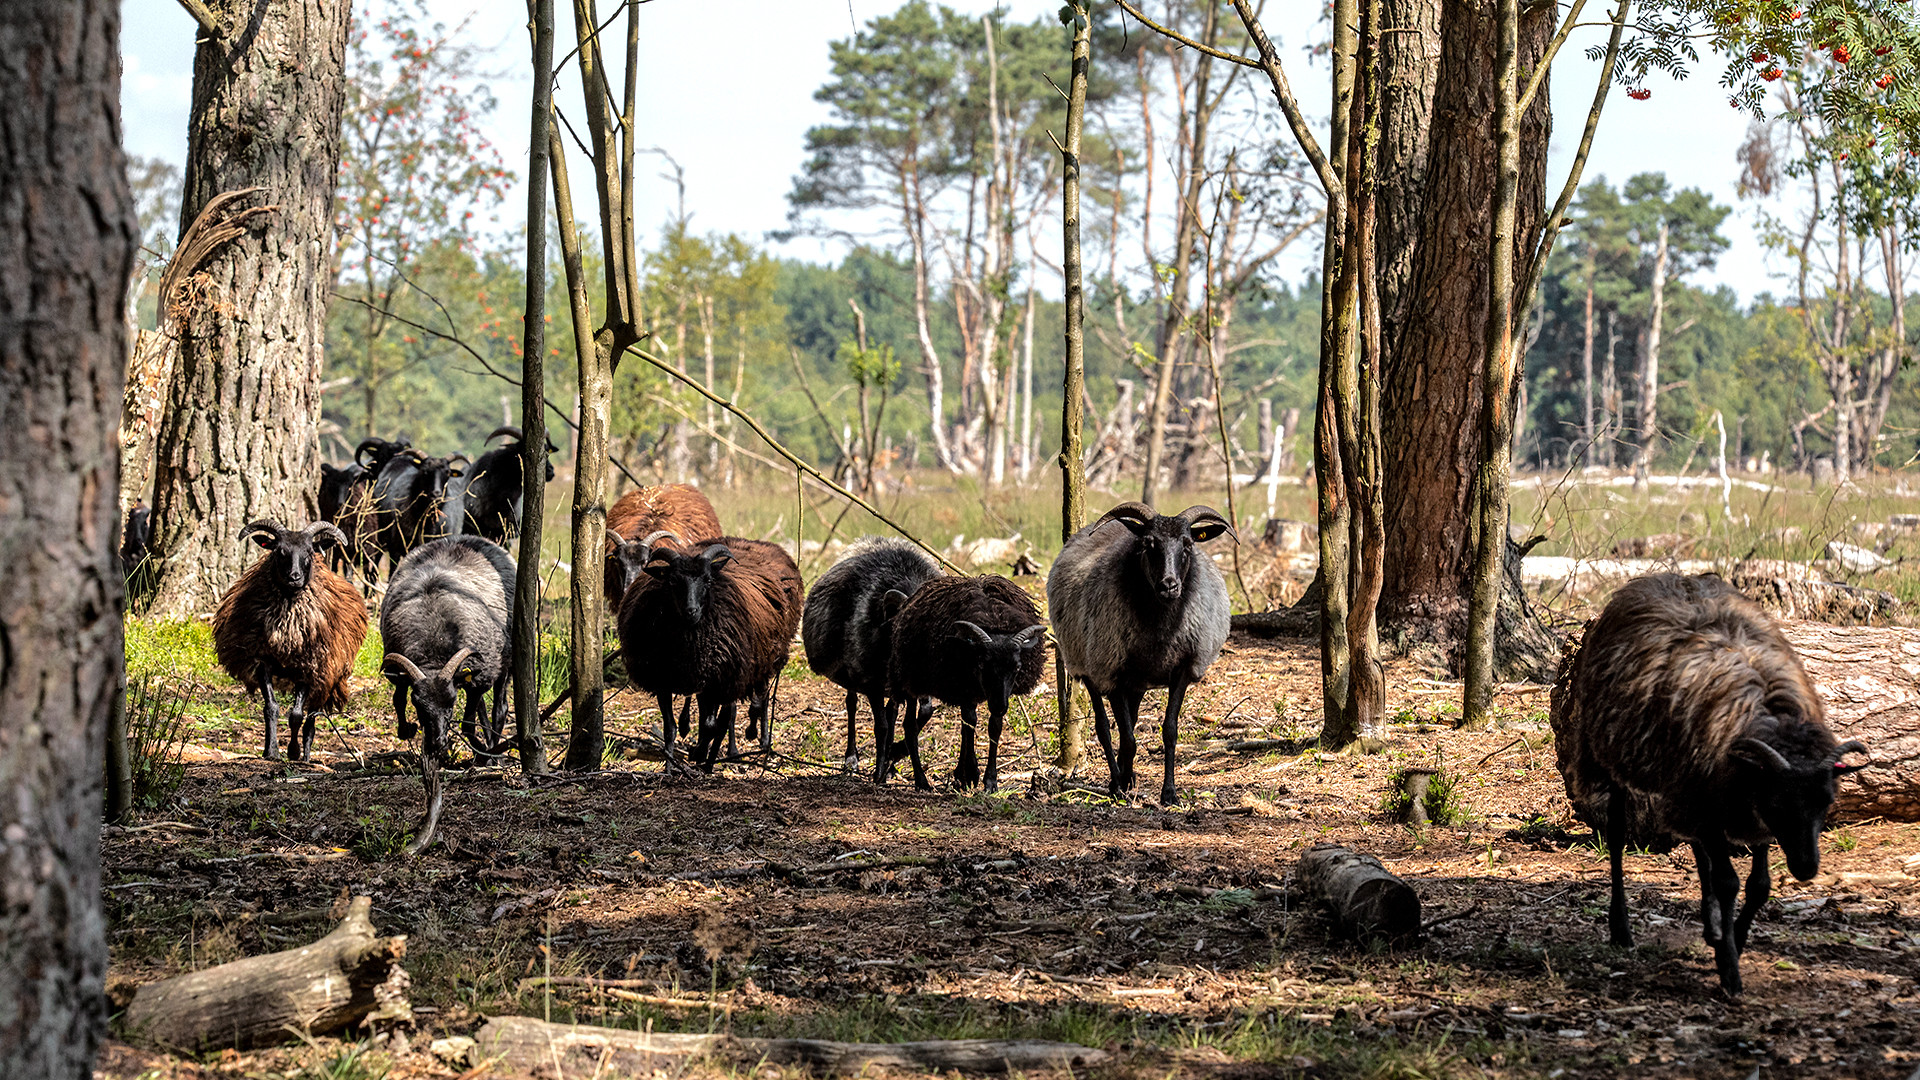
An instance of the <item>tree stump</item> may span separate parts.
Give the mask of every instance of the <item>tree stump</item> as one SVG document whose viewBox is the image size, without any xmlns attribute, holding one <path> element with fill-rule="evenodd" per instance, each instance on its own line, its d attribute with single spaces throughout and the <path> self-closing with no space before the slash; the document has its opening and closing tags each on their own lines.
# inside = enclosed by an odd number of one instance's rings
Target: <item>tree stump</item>
<svg viewBox="0 0 1920 1080">
<path fill-rule="evenodd" d="M 908 1069 L 928 1073 L 1007 1073 L 1082 1068 L 1103 1063 L 1109 1055 L 1100 1050 L 1069 1043 L 1016 1040 L 967 1039 L 889 1044 L 842 1043 L 821 1040 L 744 1038 L 720 1034 L 670 1034 L 550 1023 L 519 1016 L 493 1017 L 476 1035 L 471 1064 L 492 1063 L 507 1074 L 526 1074 L 542 1068 L 562 1076 L 679 1074 L 691 1060 L 708 1055 L 752 1063 L 800 1064 L 833 1075 L 856 1075 L 877 1066 Z"/>
<path fill-rule="evenodd" d="M 299 1031 L 318 1036 L 340 1032 L 375 1017 L 410 1022 L 412 1014 L 406 996 L 409 978 L 398 962 L 406 955 L 406 936 L 377 937 L 369 920 L 370 897 L 354 897 L 343 920 L 329 935 L 305 947 L 245 959 L 140 987 L 126 1011 L 125 1028 L 130 1039 L 169 1049 L 197 1053 L 230 1047 L 241 1050 L 293 1041 Z"/>
<path fill-rule="evenodd" d="M 1377 858 L 1335 845 L 1317 845 L 1303 855 L 1296 869 L 1296 881 L 1304 893 L 1326 908 L 1343 934 L 1364 940 L 1377 939 L 1399 942 L 1411 941 L 1419 935 L 1422 920 L 1419 897 L 1408 883 L 1387 871 Z"/>
</svg>

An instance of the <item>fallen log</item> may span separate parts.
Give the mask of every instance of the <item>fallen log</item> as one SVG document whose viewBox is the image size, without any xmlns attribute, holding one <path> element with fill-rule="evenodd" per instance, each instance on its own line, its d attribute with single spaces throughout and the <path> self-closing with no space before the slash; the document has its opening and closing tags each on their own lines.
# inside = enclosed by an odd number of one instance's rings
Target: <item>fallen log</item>
<svg viewBox="0 0 1920 1080">
<path fill-rule="evenodd" d="M 1364 940 L 1373 939 L 1404 942 L 1418 937 L 1421 927 L 1421 908 L 1418 896 L 1408 883 L 1387 871 L 1377 858 L 1335 845 L 1316 845 L 1303 855 L 1295 871 L 1297 884 L 1306 896 L 1326 908 L 1343 934 Z"/>
<path fill-rule="evenodd" d="M 1069 1043 L 979 1039 L 879 1044 L 830 1042 L 825 1040 L 744 1038 L 721 1034 L 670 1034 L 549 1023 L 527 1017 L 507 1016 L 492 1018 L 476 1033 L 471 1065 L 490 1063 L 504 1075 L 525 1074 L 541 1067 L 556 1075 L 652 1075 L 657 1069 L 676 1074 L 695 1058 L 722 1057 L 749 1063 L 797 1064 L 835 1075 L 853 1075 L 877 1066 L 905 1068 L 926 1072 L 1001 1073 L 1082 1068 L 1104 1062 L 1109 1055 L 1100 1050 Z"/>
<path fill-rule="evenodd" d="M 1920 821 L 1920 629 L 1900 627 L 1837 626 L 1819 622 L 1781 620 L 1781 629 L 1798 653 L 1825 706 L 1828 725 L 1840 740 L 1859 739 L 1867 745 L 1873 766 L 1842 779 L 1831 817 L 1838 820 L 1860 820 L 1876 816 L 1898 821 Z"/>
<path fill-rule="evenodd" d="M 406 936 L 378 937 L 369 921 L 370 897 L 354 897 L 338 927 L 320 940 L 300 948 L 244 959 L 139 987 L 127 1009 L 124 1023 L 128 1039 L 163 1048 L 197 1054 L 230 1047 L 241 1050 L 296 1041 L 302 1032 L 314 1036 L 336 1034 L 372 1019 L 412 1022 L 406 994 L 410 979 L 398 963 L 406 954 Z"/>
</svg>

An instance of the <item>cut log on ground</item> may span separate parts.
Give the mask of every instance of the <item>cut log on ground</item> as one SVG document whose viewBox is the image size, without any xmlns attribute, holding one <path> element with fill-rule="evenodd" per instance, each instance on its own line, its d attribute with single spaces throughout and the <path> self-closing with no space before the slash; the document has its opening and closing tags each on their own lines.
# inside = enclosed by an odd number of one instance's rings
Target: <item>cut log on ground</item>
<svg viewBox="0 0 1920 1080">
<path fill-rule="evenodd" d="M 525 1074 L 540 1068 L 561 1076 L 652 1075 L 659 1069 L 677 1075 L 691 1059 L 720 1056 L 738 1061 L 801 1065 L 835 1075 L 854 1075 L 875 1067 L 905 1068 L 923 1072 L 1006 1073 L 1041 1070 L 1079 1069 L 1104 1062 L 1109 1055 L 1100 1050 L 1069 1043 L 1014 1040 L 949 1040 L 892 1044 L 841 1043 L 820 1040 L 743 1038 L 720 1034 L 669 1034 L 549 1023 L 521 1016 L 493 1017 L 477 1034 L 471 1065 L 491 1064 L 501 1075 Z"/>
<path fill-rule="evenodd" d="M 1416 893 L 1405 881 L 1387 871 L 1377 858 L 1335 845 L 1317 845 L 1303 855 L 1296 869 L 1296 883 L 1304 894 L 1327 909 L 1342 932 L 1356 938 L 1406 942 L 1418 937 L 1421 926 L 1421 903 Z"/>
<path fill-rule="evenodd" d="M 398 963 L 406 954 L 406 936 L 377 937 L 369 920 L 370 897 L 354 897 L 343 920 L 331 933 L 306 947 L 240 960 L 138 988 L 126 1013 L 125 1026 L 128 1039 L 171 1050 L 199 1053 L 228 1048 L 245 1049 L 297 1041 L 302 1033 L 318 1036 L 336 1034 L 373 1019 L 410 1022 L 412 1017 L 406 993 L 410 980 Z"/>
<path fill-rule="evenodd" d="M 1825 705 L 1828 724 L 1840 740 L 1857 739 L 1867 744 L 1874 766 L 1843 778 L 1831 818 L 1844 821 L 1880 817 L 1898 821 L 1920 821 L 1920 629 L 1901 627 L 1841 627 L 1818 622 L 1781 621 L 1781 629 L 1799 654 Z"/>
</svg>

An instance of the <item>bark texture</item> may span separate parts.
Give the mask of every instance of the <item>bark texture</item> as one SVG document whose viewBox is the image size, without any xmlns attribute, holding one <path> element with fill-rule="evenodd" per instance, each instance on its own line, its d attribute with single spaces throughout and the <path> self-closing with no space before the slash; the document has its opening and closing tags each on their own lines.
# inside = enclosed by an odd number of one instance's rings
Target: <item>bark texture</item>
<svg viewBox="0 0 1920 1080">
<path fill-rule="evenodd" d="M 262 0 L 223 35 L 203 35 L 195 57 L 194 97 L 182 207 L 183 232 L 209 202 L 226 192 L 259 187 L 241 206 L 278 208 L 246 219 L 246 230 L 181 272 L 182 288 L 170 299 L 179 348 L 156 453 L 153 546 L 159 569 L 152 611 L 177 618 L 208 610 L 244 568 L 243 546 L 235 540 L 246 523 L 267 518 L 297 528 L 318 515 L 310 491 L 316 477 L 325 316 L 333 287 L 332 240 L 344 88 L 342 73 L 350 5 L 336 0 Z"/>
<path fill-rule="evenodd" d="M 1920 630 L 1902 627 L 1841 627 L 1822 622 L 1780 621 L 1782 631 L 1798 653 L 1827 710 L 1827 723 L 1839 740 L 1858 739 L 1866 743 L 1875 766 L 1843 778 L 1831 817 L 1841 820 L 1858 820 L 1878 816 L 1899 821 L 1920 821 Z"/>
<path fill-rule="evenodd" d="M 0 419 L 0 667 L 0 912 L 0 1077 L 87 1078 L 106 1014 L 103 985 L 107 956 L 101 907 L 99 838 L 106 731 L 122 669 L 122 580 L 117 567 L 118 423 L 128 342 L 123 304 L 137 236 L 119 132 L 119 4 L 110 0 L 9 0 L 0 12 L 0 247 Z"/>
<path fill-rule="evenodd" d="M 411 1010 L 405 995 L 410 980 L 398 963 L 406 954 L 405 936 L 377 937 L 369 918 L 371 899 L 365 896 L 354 898 L 342 922 L 328 935 L 304 947 L 240 960 L 140 987 L 127 1010 L 125 1024 L 130 1035 L 152 1045 L 194 1053 L 229 1048 L 245 1049 L 297 1041 L 299 1032 L 320 1036 L 346 1031 L 376 1014 L 397 1021 L 411 1021 Z"/>
<path fill-rule="evenodd" d="M 1294 874 L 1301 890 L 1327 910 L 1343 934 L 1358 938 L 1408 942 L 1418 936 L 1422 922 L 1419 897 L 1405 881 L 1387 871 L 1377 858 L 1335 845 L 1317 845 L 1302 856 Z"/>
<path fill-rule="evenodd" d="M 661 1070 L 677 1075 L 695 1058 L 720 1057 L 742 1062 L 802 1065 L 829 1075 L 862 1075 L 878 1067 L 906 1069 L 925 1073 L 1009 1073 L 1080 1069 L 1107 1061 L 1105 1051 L 1069 1043 L 1016 1040 L 967 1039 L 885 1044 L 831 1042 L 826 1040 L 745 1038 L 721 1034 L 671 1034 L 551 1023 L 521 1016 L 494 1017 L 476 1034 L 475 1063 L 497 1060 L 512 1071 L 557 1070 L 556 1075 L 652 1075 Z"/>
<path fill-rule="evenodd" d="M 1481 388 L 1489 296 L 1488 253 L 1497 165 L 1493 127 L 1497 87 L 1488 76 L 1496 66 L 1498 40 L 1494 0 L 1465 0 L 1444 5 L 1441 50 L 1424 177 L 1381 174 L 1380 189 L 1386 193 L 1412 184 L 1426 192 L 1403 317 L 1396 320 L 1383 292 L 1383 309 L 1397 337 L 1389 340 L 1384 369 L 1383 406 L 1386 471 L 1386 572 L 1380 614 L 1384 632 L 1444 643 L 1450 649 L 1466 632 L 1466 586 L 1472 557 L 1470 506 L 1482 412 Z M 1548 117 L 1544 90 L 1521 119 L 1514 280 L 1529 277 L 1534 242 L 1544 212 Z M 1552 8 L 1538 5 L 1522 12 L 1519 45 L 1520 70 L 1531 71 L 1554 29 Z"/>
</svg>

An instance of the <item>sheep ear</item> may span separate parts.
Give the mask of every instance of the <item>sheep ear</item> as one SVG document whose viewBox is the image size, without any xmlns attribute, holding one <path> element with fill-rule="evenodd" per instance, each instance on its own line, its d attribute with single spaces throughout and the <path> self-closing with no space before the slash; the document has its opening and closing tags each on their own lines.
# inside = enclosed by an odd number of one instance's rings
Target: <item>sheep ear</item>
<svg viewBox="0 0 1920 1080">
<path fill-rule="evenodd" d="M 1158 516 L 1152 508 L 1141 502 L 1126 502 L 1112 508 L 1096 524 L 1111 521 L 1118 521 L 1136 535 L 1144 535 L 1151 530 L 1154 519 Z"/>
<path fill-rule="evenodd" d="M 384 658 L 382 672 L 383 676 L 397 685 L 416 685 L 425 681 L 426 677 L 416 665 L 403 655 L 392 653 Z"/>
<path fill-rule="evenodd" d="M 1217 511 L 1208 506 L 1195 506 L 1187 509 L 1178 517 L 1186 522 L 1188 533 L 1195 542 L 1206 542 L 1223 535 L 1232 536 L 1237 543 L 1237 534 L 1230 523 Z"/>
<path fill-rule="evenodd" d="M 250 540 L 267 550 L 273 550 L 278 545 L 280 528 L 271 521 L 262 520 L 251 523 L 244 528 L 240 536 L 242 542 Z"/>
<path fill-rule="evenodd" d="M 964 632 L 963 640 L 967 640 L 980 645 L 988 645 L 992 643 L 992 636 L 983 628 L 972 622 L 964 620 L 955 620 L 955 628 Z"/>
<path fill-rule="evenodd" d="M 1743 738 L 1735 742 L 1732 748 L 1735 755 L 1754 765 L 1774 773 L 1786 773 L 1791 771 L 1791 766 L 1781 753 L 1769 744 L 1756 738 Z"/>
<path fill-rule="evenodd" d="M 882 598 L 883 608 L 888 618 L 896 616 L 909 600 L 908 594 L 898 589 L 888 589 Z"/>
</svg>

